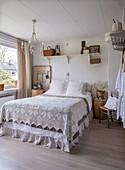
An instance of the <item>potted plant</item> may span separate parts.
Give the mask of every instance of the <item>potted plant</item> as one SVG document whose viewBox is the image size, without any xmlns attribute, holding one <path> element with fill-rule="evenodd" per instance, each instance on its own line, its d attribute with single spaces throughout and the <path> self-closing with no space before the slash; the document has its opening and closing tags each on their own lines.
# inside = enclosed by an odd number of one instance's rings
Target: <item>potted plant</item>
<svg viewBox="0 0 125 170">
<path fill-rule="evenodd" d="M 105 97 L 105 90 L 107 86 L 107 80 L 106 82 L 98 81 L 94 83 L 94 87 L 96 90 L 96 95 L 98 99 L 104 99 Z"/>
<path fill-rule="evenodd" d="M 0 82 L 0 91 L 4 91 L 4 84 L 1 84 Z"/>
</svg>

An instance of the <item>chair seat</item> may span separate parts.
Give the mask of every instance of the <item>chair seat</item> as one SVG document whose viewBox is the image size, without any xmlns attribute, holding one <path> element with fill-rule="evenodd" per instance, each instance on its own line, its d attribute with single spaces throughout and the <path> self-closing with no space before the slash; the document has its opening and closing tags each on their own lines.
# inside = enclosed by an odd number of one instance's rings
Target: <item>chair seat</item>
<svg viewBox="0 0 125 170">
<path fill-rule="evenodd" d="M 113 109 L 110 109 L 104 106 L 100 106 L 100 109 L 108 111 L 117 111 Z"/>
</svg>

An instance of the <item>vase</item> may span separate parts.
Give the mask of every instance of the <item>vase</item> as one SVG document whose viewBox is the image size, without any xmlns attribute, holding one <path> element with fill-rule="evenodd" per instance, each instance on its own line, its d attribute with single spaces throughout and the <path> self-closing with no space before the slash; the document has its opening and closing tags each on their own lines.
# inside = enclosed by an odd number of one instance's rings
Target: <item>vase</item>
<svg viewBox="0 0 125 170">
<path fill-rule="evenodd" d="M 105 97 L 105 91 L 99 90 L 97 90 L 96 93 L 97 98 L 100 99 L 104 99 Z"/>
<path fill-rule="evenodd" d="M 4 84 L 0 84 L 0 91 L 4 91 Z"/>
</svg>

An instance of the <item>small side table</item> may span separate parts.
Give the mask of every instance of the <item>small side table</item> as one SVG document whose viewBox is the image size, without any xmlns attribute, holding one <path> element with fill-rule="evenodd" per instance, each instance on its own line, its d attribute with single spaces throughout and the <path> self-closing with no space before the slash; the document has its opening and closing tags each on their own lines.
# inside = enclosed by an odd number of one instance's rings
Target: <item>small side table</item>
<svg viewBox="0 0 125 170">
<path fill-rule="evenodd" d="M 44 92 L 44 90 L 42 89 L 32 89 L 32 97 L 38 95 L 45 93 Z"/>
<path fill-rule="evenodd" d="M 94 99 L 94 118 L 99 118 L 99 108 L 100 106 L 104 106 L 106 102 L 106 99 Z M 105 119 L 105 117 L 102 118 Z"/>
</svg>

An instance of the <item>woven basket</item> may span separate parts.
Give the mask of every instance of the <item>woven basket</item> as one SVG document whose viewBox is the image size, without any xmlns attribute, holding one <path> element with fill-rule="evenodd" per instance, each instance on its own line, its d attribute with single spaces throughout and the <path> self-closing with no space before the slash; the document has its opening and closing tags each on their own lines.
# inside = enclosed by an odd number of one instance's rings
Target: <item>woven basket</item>
<svg viewBox="0 0 125 170">
<path fill-rule="evenodd" d="M 55 54 L 55 49 L 53 49 L 49 46 L 48 45 L 47 50 L 44 50 L 44 56 L 54 56 Z"/>
<path fill-rule="evenodd" d="M 101 58 L 90 58 L 90 64 L 97 64 L 101 63 Z"/>
</svg>

